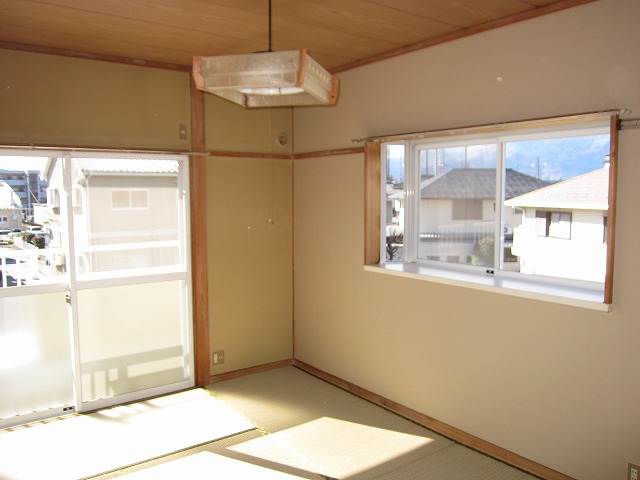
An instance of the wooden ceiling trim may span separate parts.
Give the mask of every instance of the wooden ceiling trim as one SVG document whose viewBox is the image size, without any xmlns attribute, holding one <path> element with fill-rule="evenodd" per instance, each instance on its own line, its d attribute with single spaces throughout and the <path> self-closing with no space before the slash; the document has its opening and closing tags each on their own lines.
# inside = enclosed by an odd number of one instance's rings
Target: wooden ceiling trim
<svg viewBox="0 0 640 480">
<path fill-rule="evenodd" d="M 0 39 L 0 49 L 14 50 L 19 51 L 76 58 L 82 59 L 108 62 L 136 66 L 156 68 L 175 71 L 190 72 L 191 66 L 138 59 L 91 53 L 57 48 L 32 45 L 1 41 Z"/>
<path fill-rule="evenodd" d="M 432 38 L 410 45 L 391 50 L 352 62 L 329 70 L 333 74 L 339 73 L 373 63 L 430 47 L 483 32 L 506 26 L 552 13 L 593 2 L 598 0 L 564 0 L 527 11 L 474 26 Z"/>
</svg>

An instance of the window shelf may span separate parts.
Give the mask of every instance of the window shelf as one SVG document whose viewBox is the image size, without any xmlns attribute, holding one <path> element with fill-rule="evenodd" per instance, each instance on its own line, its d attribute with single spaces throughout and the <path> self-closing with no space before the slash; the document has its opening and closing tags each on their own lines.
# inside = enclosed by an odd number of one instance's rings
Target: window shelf
<svg viewBox="0 0 640 480">
<path fill-rule="evenodd" d="M 432 268 L 409 263 L 387 263 L 389 264 L 365 265 L 365 271 L 385 274 L 455 286 L 462 287 L 542 301 L 590 309 L 605 312 L 611 311 L 611 305 L 603 303 L 603 292 L 595 290 L 569 286 L 550 285 L 524 279 L 515 279 L 486 274 L 479 274 Z"/>
</svg>

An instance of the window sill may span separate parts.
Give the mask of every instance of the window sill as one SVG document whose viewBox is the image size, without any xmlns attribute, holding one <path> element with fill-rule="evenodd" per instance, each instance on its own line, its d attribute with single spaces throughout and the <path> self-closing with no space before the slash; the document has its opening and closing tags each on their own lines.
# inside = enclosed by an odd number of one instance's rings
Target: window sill
<svg viewBox="0 0 640 480">
<path fill-rule="evenodd" d="M 365 271 L 385 274 L 428 281 L 455 286 L 471 288 L 496 293 L 549 302 L 607 312 L 611 311 L 611 305 L 603 303 L 603 293 L 601 292 L 582 288 L 544 284 L 523 279 L 517 279 L 497 277 L 493 275 L 481 275 L 431 268 L 414 264 L 404 263 L 391 263 L 389 264 L 365 265 Z"/>
</svg>

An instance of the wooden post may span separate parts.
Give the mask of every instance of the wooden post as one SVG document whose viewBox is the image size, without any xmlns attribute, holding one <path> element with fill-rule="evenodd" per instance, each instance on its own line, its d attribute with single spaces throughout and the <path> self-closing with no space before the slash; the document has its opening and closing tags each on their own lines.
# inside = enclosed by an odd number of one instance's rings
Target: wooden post
<svg viewBox="0 0 640 480">
<path fill-rule="evenodd" d="M 206 228 L 207 222 L 206 199 L 206 156 L 196 155 L 189 157 L 190 173 L 190 194 L 192 262 L 193 316 L 195 383 L 198 387 L 209 383 L 210 374 L 209 367 L 209 313 L 208 290 L 208 265 Z M 204 121 L 204 93 L 196 88 L 191 79 L 191 150 L 197 152 L 204 152 L 206 147 Z"/>
<path fill-rule="evenodd" d="M 380 263 L 380 244 L 381 200 L 381 147 L 379 142 L 371 141 L 367 141 L 365 148 L 364 170 L 365 180 L 365 257 L 365 265 L 374 265 Z"/>
<path fill-rule="evenodd" d="M 610 135 L 609 176 L 608 200 L 609 204 L 607 218 L 607 249 L 606 268 L 604 290 L 604 304 L 612 304 L 615 243 L 615 230 L 616 220 L 617 198 L 618 147 L 619 127 L 619 116 L 614 114 L 611 118 Z"/>
</svg>

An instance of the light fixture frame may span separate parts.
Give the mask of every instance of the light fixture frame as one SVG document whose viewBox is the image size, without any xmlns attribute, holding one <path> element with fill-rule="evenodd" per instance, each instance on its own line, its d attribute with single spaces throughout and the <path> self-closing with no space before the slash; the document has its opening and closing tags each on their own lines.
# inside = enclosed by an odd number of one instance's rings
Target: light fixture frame
<svg viewBox="0 0 640 480">
<path fill-rule="evenodd" d="M 193 77 L 196 88 L 219 96 L 245 107 L 281 107 L 323 105 L 336 105 L 339 89 L 339 80 L 309 56 L 306 48 L 297 50 L 260 52 L 251 54 L 228 55 L 207 57 L 197 55 L 193 59 Z"/>
</svg>

